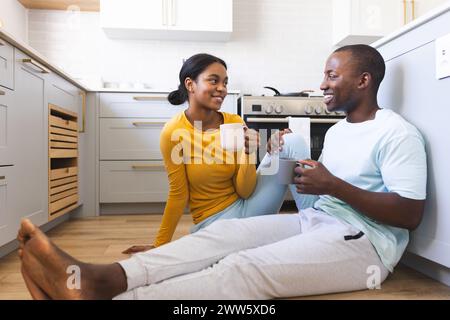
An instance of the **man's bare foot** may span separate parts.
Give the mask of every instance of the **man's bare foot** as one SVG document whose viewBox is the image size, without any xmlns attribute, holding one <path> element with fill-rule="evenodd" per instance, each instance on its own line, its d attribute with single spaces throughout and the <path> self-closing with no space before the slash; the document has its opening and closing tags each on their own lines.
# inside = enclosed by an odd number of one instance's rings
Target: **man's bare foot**
<svg viewBox="0 0 450 320">
<path fill-rule="evenodd" d="M 21 254 L 22 266 L 25 275 L 23 279 L 28 276 L 29 284 L 33 285 L 33 289 L 37 288 L 51 299 L 110 299 L 126 290 L 127 286 L 125 273 L 119 264 L 101 265 L 86 264 L 75 259 L 54 245 L 41 230 L 35 226 L 28 220 L 24 219 L 21 224 L 18 237 L 21 247 Z M 31 295 L 42 296 L 38 295 L 36 290 L 33 291 L 29 288 Z"/>
<path fill-rule="evenodd" d="M 37 284 L 30 278 L 25 270 L 22 265 L 21 270 L 21 272 L 25 283 L 31 295 L 34 300 L 48 300 L 51 298 L 40 288 L 39 288 Z"/>
</svg>

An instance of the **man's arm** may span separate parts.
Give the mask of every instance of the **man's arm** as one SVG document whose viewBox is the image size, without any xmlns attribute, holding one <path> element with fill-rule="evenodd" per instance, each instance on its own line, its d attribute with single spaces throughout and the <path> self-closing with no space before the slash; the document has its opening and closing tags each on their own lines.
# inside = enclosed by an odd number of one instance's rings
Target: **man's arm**
<svg viewBox="0 0 450 320">
<path fill-rule="evenodd" d="M 332 175 L 320 162 L 309 160 L 304 160 L 299 162 L 312 168 L 305 168 L 297 167 L 296 172 L 301 176 L 294 179 L 299 193 L 322 195 L 330 195 L 344 201 L 355 209 L 363 213 L 367 216 L 381 223 L 397 227 L 413 230 L 420 224 L 424 210 L 425 200 L 415 200 L 402 197 L 396 193 L 390 193 L 372 192 L 361 189 L 350 184 Z"/>
</svg>

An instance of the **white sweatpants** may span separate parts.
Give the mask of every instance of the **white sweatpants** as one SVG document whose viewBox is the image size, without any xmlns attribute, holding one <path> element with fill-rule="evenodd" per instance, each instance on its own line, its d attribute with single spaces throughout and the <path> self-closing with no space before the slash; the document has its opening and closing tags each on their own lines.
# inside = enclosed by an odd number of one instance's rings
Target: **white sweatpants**
<svg viewBox="0 0 450 320">
<path fill-rule="evenodd" d="M 115 299 L 266 299 L 310 295 L 359 290 L 382 283 L 389 273 L 380 260 L 374 248 L 365 235 L 355 239 L 345 239 L 344 236 L 356 236 L 360 231 L 347 223 L 311 208 L 302 211 L 298 214 L 280 214 L 218 221 L 195 233 L 147 252 L 135 254 L 129 259 L 119 262 L 127 275 L 128 291 L 115 297 Z"/>
</svg>

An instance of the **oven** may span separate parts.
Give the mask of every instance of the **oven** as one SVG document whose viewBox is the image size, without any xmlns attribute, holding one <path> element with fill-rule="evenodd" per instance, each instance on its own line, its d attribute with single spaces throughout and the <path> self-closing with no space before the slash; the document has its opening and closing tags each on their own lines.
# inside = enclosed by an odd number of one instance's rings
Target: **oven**
<svg viewBox="0 0 450 320">
<path fill-rule="evenodd" d="M 257 165 L 266 153 L 267 142 L 272 133 L 278 130 L 288 128 L 289 124 L 289 117 L 306 117 L 310 118 L 310 134 L 311 156 L 312 160 L 318 160 L 322 150 L 325 134 L 330 127 L 345 117 L 345 113 L 341 112 L 329 112 L 323 102 L 323 97 L 299 97 L 277 96 L 243 96 L 238 99 L 238 112 L 242 116 L 248 127 L 259 131 L 260 137 L 260 146 L 258 152 Z"/>
</svg>

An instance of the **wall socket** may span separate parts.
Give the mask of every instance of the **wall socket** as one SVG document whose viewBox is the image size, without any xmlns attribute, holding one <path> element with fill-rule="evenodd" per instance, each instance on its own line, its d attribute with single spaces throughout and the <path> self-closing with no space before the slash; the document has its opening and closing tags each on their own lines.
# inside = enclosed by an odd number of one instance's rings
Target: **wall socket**
<svg viewBox="0 0 450 320">
<path fill-rule="evenodd" d="M 450 34 L 446 34 L 448 35 L 439 38 L 435 40 L 436 59 L 436 77 L 438 80 L 443 78 L 450 77 Z"/>
</svg>

